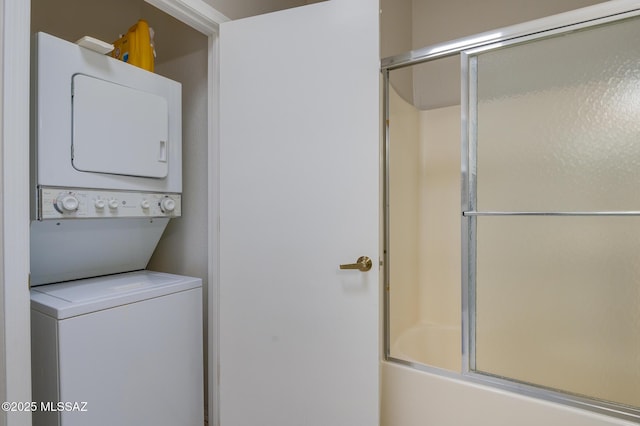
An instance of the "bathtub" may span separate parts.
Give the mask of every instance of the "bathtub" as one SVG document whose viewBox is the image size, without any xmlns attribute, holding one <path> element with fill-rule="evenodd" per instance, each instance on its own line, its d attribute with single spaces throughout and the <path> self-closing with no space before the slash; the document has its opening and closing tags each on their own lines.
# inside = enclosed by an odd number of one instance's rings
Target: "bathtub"
<svg viewBox="0 0 640 426">
<path fill-rule="evenodd" d="M 402 332 L 393 343 L 391 347 L 391 357 L 410 362 L 433 366 L 453 371 L 460 372 L 462 360 L 461 355 L 461 331 L 459 325 L 453 326 L 419 322 Z"/>
<path fill-rule="evenodd" d="M 555 403 L 526 396 L 500 389 L 470 382 L 455 374 L 461 370 L 461 333 L 459 327 L 438 325 L 430 323 L 418 323 L 403 331 L 391 344 L 391 357 L 409 362 L 445 368 L 451 372 L 443 375 L 384 360 L 381 365 L 381 426 L 537 426 L 541 425 L 556 426 L 639 426 L 631 422 Z"/>
</svg>

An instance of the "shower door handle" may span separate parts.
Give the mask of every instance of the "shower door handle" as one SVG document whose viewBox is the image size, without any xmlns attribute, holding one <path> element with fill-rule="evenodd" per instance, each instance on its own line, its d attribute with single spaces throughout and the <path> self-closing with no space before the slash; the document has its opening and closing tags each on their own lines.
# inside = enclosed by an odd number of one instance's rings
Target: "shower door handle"
<svg viewBox="0 0 640 426">
<path fill-rule="evenodd" d="M 372 261 L 368 256 L 362 256 L 357 259 L 356 263 L 350 264 L 341 264 L 339 268 L 343 270 L 346 269 L 356 269 L 362 272 L 365 272 L 370 270 L 372 266 Z"/>
</svg>

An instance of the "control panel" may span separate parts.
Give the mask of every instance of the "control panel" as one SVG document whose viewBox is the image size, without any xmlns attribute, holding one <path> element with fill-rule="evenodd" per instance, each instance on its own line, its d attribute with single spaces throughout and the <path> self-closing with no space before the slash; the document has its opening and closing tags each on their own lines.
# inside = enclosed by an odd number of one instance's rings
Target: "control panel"
<svg viewBox="0 0 640 426">
<path fill-rule="evenodd" d="M 158 193 L 123 191 L 113 191 L 94 189 L 87 189 L 44 187 L 40 187 L 38 191 L 38 220 L 53 219 L 104 218 L 161 217 L 181 217 L 181 195 L 173 193 Z"/>
</svg>

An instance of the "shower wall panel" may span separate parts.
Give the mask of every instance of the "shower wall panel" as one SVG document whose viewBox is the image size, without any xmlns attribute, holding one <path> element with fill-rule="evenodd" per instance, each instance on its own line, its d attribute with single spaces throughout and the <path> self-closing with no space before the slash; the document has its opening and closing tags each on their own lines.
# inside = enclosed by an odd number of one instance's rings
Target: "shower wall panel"
<svg viewBox="0 0 640 426">
<path fill-rule="evenodd" d="M 403 100 L 395 91 L 390 90 L 390 205 L 389 209 L 390 229 L 389 258 L 390 277 L 389 284 L 391 357 L 455 371 L 461 371 L 460 242 L 460 107 L 456 106 L 421 112 Z"/>
<path fill-rule="evenodd" d="M 390 186 L 389 191 L 389 219 L 390 223 L 389 260 L 390 275 L 389 290 L 390 309 L 392 316 L 390 323 L 390 342 L 396 341 L 402 332 L 418 322 L 419 306 L 419 284 L 418 275 L 419 253 L 418 229 L 419 217 L 418 207 L 419 181 L 419 140 L 418 136 L 419 126 L 419 113 L 413 106 L 402 99 L 395 90 L 390 90 L 390 105 L 389 130 L 392 147 L 389 163 Z"/>
</svg>

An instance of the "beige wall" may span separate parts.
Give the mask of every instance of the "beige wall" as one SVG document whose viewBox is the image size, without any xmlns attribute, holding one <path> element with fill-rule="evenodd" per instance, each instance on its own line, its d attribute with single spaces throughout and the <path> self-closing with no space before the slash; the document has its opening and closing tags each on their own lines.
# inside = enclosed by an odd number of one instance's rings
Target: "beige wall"
<svg viewBox="0 0 640 426">
<path fill-rule="evenodd" d="M 87 35 L 109 42 L 115 40 L 119 34 L 124 32 L 140 18 L 142 5 L 140 1 L 122 0 L 112 0 L 108 2 L 68 0 L 53 1 L 41 0 L 33 0 L 31 8 L 31 32 L 44 31 L 63 39 L 73 41 Z"/>
<path fill-rule="evenodd" d="M 96 0 L 61 0 L 53 2 L 45 0 L 32 0 L 31 17 L 31 32 L 44 31 L 63 39 L 70 41 L 74 41 L 86 35 L 94 37 L 107 42 L 113 41 L 141 18 L 146 19 L 155 32 L 155 40 L 157 56 L 156 65 L 184 56 L 196 49 L 201 49 L 204 42 L 206 48 L 206 37 L 146 3 L 144 0 L 111 0 L 107 2 Z"/>
<path fill-rule="evenodd" d="M 414 0 L 412 18 L 412 48 L 418 48 L 459 38 L 473 35 L 478 33 L 524 22 L 603 2 L 604 0 L 487 0 L 480 1 L 473 0 Z"/>
<path fill-rule="evenodd" d="M 276 11 L 305 5 L 318 2 L 324 0 L 247 0 L 243 1 L 235 0 L 204 0 L 218 11 L 231 19 L 238 19 Z"/>
<path fill-rule="evenodd" d="M 381 0 L 381 57 L 392 56 L 416 49 L 539 18 L 603 2 L 602 0 L 487 0 L 483 1 L 471 0 Z M 459 64 L 458 58 L 450 58 L 425 66 L 417 73 L 406 70 L 395 71 L 391 81 L 402 97 L 422 109 L 436 108 L 458 104 L 460 83 Z"/>
</svg>

